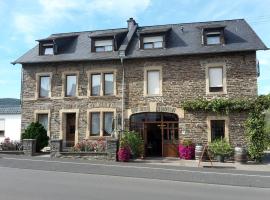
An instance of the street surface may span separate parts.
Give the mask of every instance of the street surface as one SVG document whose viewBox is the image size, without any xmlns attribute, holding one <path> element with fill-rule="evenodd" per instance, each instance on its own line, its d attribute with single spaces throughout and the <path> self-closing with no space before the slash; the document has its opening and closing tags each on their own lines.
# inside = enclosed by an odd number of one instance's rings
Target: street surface
<svg viewBox="0 0 270 200">
<path fill-rule="evenodd" d="M 214 185 L 210 184 L 190 183 L 175 181 L 125 177 L 102 175 L 85 174 L 65 172 L 48 171 L 28 169 L 21 169 L 4 167 L 0 167 L 0 175 L 1 179 L 0 186 L 0 199 L 3 200 L 82 200 L 96 200 L 102 199 L 119 200 L 123 199 L 136 200 L 140 199 L 143 200 L 151 199 L 156 200 L 172 200 L 176 199 L 191 200 L 207 200 L 211 199 L 228 200 L 240 199 L 251 200 L 265 200 L 270 198 L 270 189 L 262 188 L 254 188 L 234 186 Z"/>
</svg>

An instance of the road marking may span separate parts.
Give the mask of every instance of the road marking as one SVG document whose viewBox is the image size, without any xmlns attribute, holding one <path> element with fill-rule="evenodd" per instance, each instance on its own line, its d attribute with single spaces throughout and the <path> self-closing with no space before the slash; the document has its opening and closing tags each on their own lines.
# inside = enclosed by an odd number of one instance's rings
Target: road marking
<svg viewBox="0 0 270 200">
<path fill-rule="evenodd" d="M 29 161 L 36 162 L 55 163 L 67 164 L 80 165 L 101 166 L 106 167 L 127 168 L 142 169 L 161 170 L 165 171 L 184 172 L 192 173 L 209 174 L 223 175 L 240 176 L 253 177 L 266 178 L 270 178 L 270 175 L 257 175 L 241 174 L 222 172 L 215 172 L 197 171 L 190 170 L 176 169 L 170 169 L 154 167 L 138 166 L 119 165 L 107 164 L 103 164 L 85 163 L 78 163 L 66 161 L 60 161 L 44 160 L 20 158 L 16 158 L 2 157 L 2 159 L 10 160 L 14 160 Z"/>
</svg>

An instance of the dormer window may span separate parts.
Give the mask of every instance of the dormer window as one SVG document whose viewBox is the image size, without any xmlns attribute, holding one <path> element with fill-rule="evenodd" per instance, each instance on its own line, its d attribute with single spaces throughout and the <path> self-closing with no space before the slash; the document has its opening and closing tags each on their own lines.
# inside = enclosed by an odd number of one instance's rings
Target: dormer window
<svg viewBox="0 0 270 200">
<path fill-rule="evenodd" d="M 95 43 L 95 52 L 109 52 L 113 50 L 113 40 L 96 40 Z"/>
<path fill-rule="evenodd" d="M 202 43 L 204 45 L 218 45 L 225 44 L 224 32 L 224 28 L 226 27 L 210 27 L 212 28 L 206 27 L 208 28 L 203 28 Z"/>
<path fill-rule="evenodd" d="M 40 46 L 40 55 L 54 55 L 54 44 L 52 43 L 41 43 Z"/>
<path fill-rule="evenodd" d="M 208 32 L 210 33 L 206 33 L 206 39 L 207 45 L 210 45 L 221 44 L 221 33 L 219 32 Z"/>
<path fill-rule="evenodd" d="M 164 47 L 164 36 L 144 36 L 143 39 L 143 49 L 147 49 L 162 48 Z"/>
</svg>

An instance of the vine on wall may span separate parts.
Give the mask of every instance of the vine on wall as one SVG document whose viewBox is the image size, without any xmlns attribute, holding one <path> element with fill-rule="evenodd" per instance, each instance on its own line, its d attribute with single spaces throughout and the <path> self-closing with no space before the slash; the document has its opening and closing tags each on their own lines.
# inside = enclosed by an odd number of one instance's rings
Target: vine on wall
<svg viewBox="0 0 270 200">
<path fill-rule="evenodd" d="M 245 127 L 246 139 L 248 147 L 248 151 L 251 158 L 257 161 L 261 161 L 263 157 L 265 151 L 270 143 L 270 130 L 265 128 L 265 111 L 270 108 L 270 94 L 266 95 L 262 95 L 253 100 L 247 99 L 226 99 L 222 98 L 210 100 L 198 99 L 190 101 L 185 101 L 182 105 L 183 109 L 189 111 L 200 111 L 220 113 L 224 113 L 228 114 L 232 112 L 238 112 L 245 111 L 249 113 L 249 115 L 245 123 Z"/>
</svg>

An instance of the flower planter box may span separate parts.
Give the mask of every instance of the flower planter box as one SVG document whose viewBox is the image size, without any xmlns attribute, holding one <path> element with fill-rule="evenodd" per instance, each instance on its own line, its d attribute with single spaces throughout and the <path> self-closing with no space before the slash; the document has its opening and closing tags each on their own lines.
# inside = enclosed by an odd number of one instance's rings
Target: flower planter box
<svg viewBox="0 0 270 200">
<path fill-rule="evenodd" d="M 191 160 L 195 158 L 195 146 L 193 145 L 186 146 L 182 144 L 179 144 L 178 148 L 179 156 L 180 159 Z"/>
</svg>

